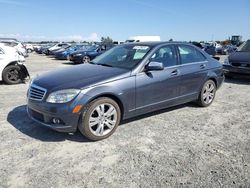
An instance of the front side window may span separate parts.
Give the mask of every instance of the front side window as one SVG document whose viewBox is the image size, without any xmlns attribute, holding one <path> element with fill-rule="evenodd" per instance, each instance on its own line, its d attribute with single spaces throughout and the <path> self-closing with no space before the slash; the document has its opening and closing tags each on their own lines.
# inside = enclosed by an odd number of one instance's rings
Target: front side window
<svg viewBox="0 0 250 188">
<path fill-rule="evenodd" d="M 166 47 L 162 47 L 155 52 L 152 56 L 150 60 L 150 61 L 154 61 L 163 63 L 164 67 L 168 67 L 173 66 L 177 64 L 176 54 L 174 48 L 175 47 L 169 46 L 164 46 Z"/>
<path fill-rule="evenodd" d="M 206 59 L 204 55 L 193 47 L 191 46 L 183 45 L 179 45 L 178 48 L 180 56 L 181 62 L 183 64 L 187 64 L 197 62 L 205 61 Z"/>
<path fill-rule="evenodd" d="M 99 56 L 94 59 L 93 62 L 94 64 L 98 64 L 108 66 L 121 68 L 130 69 L 134 68 L 137 64 L 138 65 L 145 56 L 149 51 L 151 49 L 149 46 L 143 45 L 126 45 L 122 46 L 119 46 L 112 48 L 106 52 Z"/>
</svg>

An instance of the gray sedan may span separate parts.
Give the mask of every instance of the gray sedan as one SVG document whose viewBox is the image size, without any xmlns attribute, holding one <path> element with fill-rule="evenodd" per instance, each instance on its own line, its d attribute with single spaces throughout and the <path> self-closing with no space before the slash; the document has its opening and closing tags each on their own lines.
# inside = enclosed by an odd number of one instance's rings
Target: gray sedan
<svg viewBox="0 0 250 188">
<path fill-rule="evenodd" d="M 48 73 L 38 77 L 33 80 L 28 91 L 28 100 L 27 111 L 31 118 L 43 125 L 62 132 L 75 132 L 78 128 L 82 134 L 91 140 L 100 140 L 109 137 L 117 128 L 121 120 L 130 118 L 157 110 L 193 101 L 196 101 L 198 105 L 205 107 L 209 106 L 213 101 L 217 90 L 222 84 L 224 77 L 221 64 L 216 60 L 210 57 L 207 53 L 192 45 L 187 43 L 169 42 L 152 42 L 148 43 L 131 43 L 117 46 L 109 50 L 96 58 L 90 63 L 76 66 Z"/>
</svg>

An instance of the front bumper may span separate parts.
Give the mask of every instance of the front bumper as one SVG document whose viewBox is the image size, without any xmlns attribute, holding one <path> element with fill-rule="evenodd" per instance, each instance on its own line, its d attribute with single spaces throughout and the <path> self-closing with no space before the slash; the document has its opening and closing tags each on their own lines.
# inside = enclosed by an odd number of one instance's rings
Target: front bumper
<svg viewBox="0 0 250 188">
<path fill-rule="evenodd" d="M 91 97 L 82 93 L 80 93 L 76 98 L 71 101 L 67 103 L 56 104 L 54 103 L 49 103 L 44 100 L 40 101 L 38 101 L 30 99 L 27 100 L 27 112 L 30 118 L 42 125 L 50 128 L 59 132 L 65 132 L 72 133 L 76 131 L 80 120 L 82 115 L 82 111 L 91 98 Z M 73 113 L 73 109 L 78 105 L 82 106 L 81 110 L 77 113 Z M 59 119 L 60 123 L 56 122 L 58 123 L 53 122 L 53 118 Z"/>
<path fill-rule="evenodd" d="M 246 67 L 237 67 L 230 65 L 223 65 L 223 70 L 225 74 L 231 73 L 236 74 L 250 75 L 250 68 Z"/>
<path fill-rule="evenodd" d="M 72 56 L 71 54 L 70 59 L 70 61 L 72 61 L 76 63 L 82 63 L 82 56 Z"/>
<path fill-rule="evenodd" d="M 42 125 L 50 128 L 57 131 L 62 132 L 75 132 L 77 129 L 78 124 L 80 116 L 80 113 L 72 113 L 73 109 L 73 105 L 67 104 L 69 103 L 61 104 L 53 104 L 40 101 L 28 100 L 27 108 L 27 112 L 30 118 Z M 54 123 L 53 120 L 55 118 L 60 120 L 60 122 L 58 123 Z"/>
</svg>

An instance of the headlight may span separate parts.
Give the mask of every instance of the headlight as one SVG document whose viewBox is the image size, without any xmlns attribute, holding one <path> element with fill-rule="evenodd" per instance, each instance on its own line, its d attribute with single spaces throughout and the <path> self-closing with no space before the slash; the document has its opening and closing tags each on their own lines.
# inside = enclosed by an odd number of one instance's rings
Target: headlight
<svg viewBox="0 0 250 188">
<path fill-rule="evenodd" d="M 230 64 L 228 58 L 229 57 L 225 58 L 224 62 L 223 63 L 223 64 L 228 65 Z"/>
<path fill-rule="evenodd" d="M 65 89 L 67 90 L 62 90 L 51 93 L 47 99 L 47 102 L 52 103 L 65 103 L 70 101 L 79 94 L 80 90 L 78 89 Z"/>
</svg>

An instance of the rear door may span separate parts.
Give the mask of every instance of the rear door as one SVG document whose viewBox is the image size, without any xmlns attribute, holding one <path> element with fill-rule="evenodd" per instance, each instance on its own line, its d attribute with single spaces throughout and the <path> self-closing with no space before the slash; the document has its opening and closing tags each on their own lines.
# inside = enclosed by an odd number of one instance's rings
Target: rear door
<svg viewBox="0 0 250 188">
<path fill-rule="evenodd" d="M 180 80 L 181 78 L 180 85 L 180 95 L 185 97 L 185 96 L 189 97 L 190 96 L 197 96 L 197 95 L 200 91 L 200 89 L 205 80 L 207 76 L 207 72 L 208 62 L 205 56 L 198 50 L 194 47 L 190 45 L 177 45 L 177 50 L 179 54 L 179 57 L 181 65 L 179 69 L 180 69 L 181 75 Z"/>
</svg>

